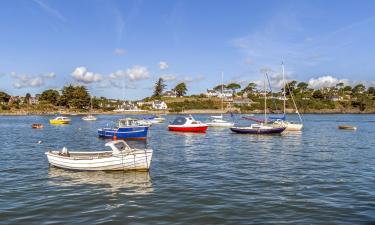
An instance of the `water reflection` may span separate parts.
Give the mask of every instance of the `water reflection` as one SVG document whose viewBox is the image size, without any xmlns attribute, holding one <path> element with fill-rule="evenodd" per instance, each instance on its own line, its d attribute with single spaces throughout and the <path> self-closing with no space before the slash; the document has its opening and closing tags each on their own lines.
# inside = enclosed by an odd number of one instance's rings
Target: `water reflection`
<svg viewBox="0 0 375 225">
<path fill-rule="evenodd" d="M 62 187 L 66 187 L 78 185 L 86 185 L 90 186 L 94 185 L 106 190 L 110 192 L 118 192 L 123 189 L 125 189 L 125 192 L 121 192 L 121 194 L 128 195 L 142 195 L 149 194 L 153 192 L 152 184 L 150 176 L 148 172 L 126 172 L 120 171 L 106 172 L 102 171 L 96 172 L 71 171 L 58 168 L 54 167 L 50 167 L 48 171 L 49 183 L 50 185 L 54 185 Z"/>
</svg>

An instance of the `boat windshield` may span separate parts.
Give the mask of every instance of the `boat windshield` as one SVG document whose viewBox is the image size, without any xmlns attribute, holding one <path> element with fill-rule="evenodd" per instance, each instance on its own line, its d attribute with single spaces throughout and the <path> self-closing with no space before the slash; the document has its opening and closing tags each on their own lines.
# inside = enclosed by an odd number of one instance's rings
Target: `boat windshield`
<svg viewBox="0 0 375 225">
<path fill-rule="evenodd" d="M 186 122 L 186 118 L 182 117 L 177 117 L 172 123 L 172 125 L 184 125 Z"/>
<path fill-rule="evenodd" d="M 136 125 L 137 121 L 138 120 L 132 119 L 123 119 L 119 120 L 119 127 L 123 127 Z"/>
<path fill-rule="evenodd" d="M 126 145 L 122 142 L 117 142 L 119 143 L 114 144 L 117 149 L 121 151 L 125 149 L 126 149 Z"/>
</svg>

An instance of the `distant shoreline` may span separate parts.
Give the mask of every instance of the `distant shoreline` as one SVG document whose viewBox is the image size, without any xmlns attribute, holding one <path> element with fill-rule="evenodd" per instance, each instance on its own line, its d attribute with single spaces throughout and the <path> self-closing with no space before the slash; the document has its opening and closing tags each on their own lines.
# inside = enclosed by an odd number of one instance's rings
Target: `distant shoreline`
<svg viewBox="0 0 375 225">
<path fill-rule="evenodd" d="M 157 111 L 151 111 L 129 111 L 115 112 L 111 111 L 101 112 L 77 112 L 73 111 L 55 112 L 0 112 L 0 116 L 50 116 L 61 115 L 76 116 L 74 115 L 80 116 L 89 114 L 98 115 L 142 115 L 165 114 L 213 114 L 230 113 L 228 112 L 224 112 L 221 110 L 186 110 L 182 112 Z M 313 110 L 306 112 L 299 112 L 305 114 L 375 114 L 375 110 L 368 111 L 350 110 L 345 111 L 335 110 Z M 254 111 L 238 112 L 232 112 L 235 114 L 264 114 L 259 110 L 252 110 Z M 291 111 L 287 112 L 287 114 L 296 114 Z"/>
</svg>

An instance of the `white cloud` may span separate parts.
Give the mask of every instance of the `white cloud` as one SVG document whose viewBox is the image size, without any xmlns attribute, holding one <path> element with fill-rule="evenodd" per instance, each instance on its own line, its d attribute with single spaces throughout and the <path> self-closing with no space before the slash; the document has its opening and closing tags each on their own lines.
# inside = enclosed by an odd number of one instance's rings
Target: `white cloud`
<svg viewBox="0 0 375 225">
<path fill-rule="evenodd" d="M 186 76 L 184 78 L 180 80 L 181 82 L 190 83 L 203 81 L 205 78 L 204 76 L 200 75 L 196 77 Z"/>
<path fill-rule="evenodd" d="M 145 80 L 150 78 L 150 74 L 147 68 L 143 66 L 140 66 L 136 65 L 129 69 L 125 70 L 119 70 L 115 72 L 110 74 L 109 77 L 110 79 L 114 79 L 122 77 L 124 77 L 130 80 L 131 81 Z"/>
<path fill-rule="evenodd" d="M 44 77 L 47 78 L 55 78 L 56 76 L 57 75 L 53 72 L 52 72 L 45 74 Z"/>
<path fill-rule="evenodd" d="M 176 76 L 171 74 L 166 74 L 168 75 L 164 75 L 160 77 L 165 81 L 172 81 L 176 80 Z"/>
<path fill-rule="evenodd" d="M 118 56 L 120 56 L 125 55 L 126 51 L 125 50 L 120 48 L 116 48 L 114 51 L 114 54 Z"/>
<path fill-rule="evenodd" d="M 80 82 L 86 83 L 87 84 L 100 81 L 102 80 L 102 76 L 100 74 L 88 71 L 86 67 L 82 66 L 81 67 L 77 67 L 72 73 L 72 77 L 73 77 L 75 81 Z"/>
<path fill-rule="evenodd" d="M 162 70 L 164 70 L 168 68 L 169 66 L 167 62 L 163 61 L 162 61 L 160 62 L 159 63 L 159 68 Z"/>
<path fill-rule="evenodd" d="M 334 86 L 338 83 L 342 83 L 341 82 L 345 84 L 349 84 L 349 83 L 348 79 L 340 79 L 330 76 L 323 76 L 321 77 L 315 78 L 311 78 L 308 82 L 310 88 L 315 88 L 313 89 L 324 87 L 330 87 Z"/>
<path fill-rule="evenodd" d="M 17 81 L 12 85 L 17 89 L 30 87 L 31 88 L 35 88 L 43 86 L 45 84 L 45 80 L 47 79 L 51 79 L 56 77 L 55 73 L 48 73 L 44 75 L 34 76 L 29 75 L 27 74 L 19 75 L 15 72 L 11 72 L 9 75 Z"/>
</svg>

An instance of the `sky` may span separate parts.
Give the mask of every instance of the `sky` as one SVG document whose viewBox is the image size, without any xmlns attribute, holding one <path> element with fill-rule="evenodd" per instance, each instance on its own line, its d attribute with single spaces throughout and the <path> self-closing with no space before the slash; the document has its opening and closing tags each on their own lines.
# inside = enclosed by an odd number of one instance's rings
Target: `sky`
<svg viewBox="0 0 375 225">
<path fill-rule="evenodd" d="M 61 89 L 64 85 L 75 84 L 85 85 L 93 95 L 111 98 L 141 99 L 151 95 L 154 84 L 159 77 L 163 77 L 169 90 L 180 82 L 186 82 L 189 94 L 204 93 L 208 89 L 221 83 L 221 74 L 224 73 L 224 83 L 235 82 L 244 86 L 251 81 L 261 85 L 265 70 L 269 74 L 274 88 L 281 88 L 281 63 L 285 65 L 285 73 L 288 80 L 296 80 L 308 82 L 311 88 L 334 85 L 339 82 L 352 85 L 363 82 L 367 87 L 375 85 L 375 1 L 355 0 L 310 1 L 296 0 L 292 1 L 218 0 L 158 0 L 127 0 L 2 0 L 0 6 L 0 90 L 13 95 L 37 94 L 47 89 Z"/>
</svg>

